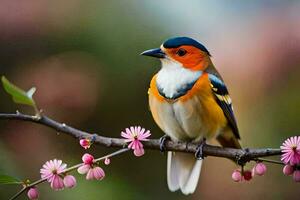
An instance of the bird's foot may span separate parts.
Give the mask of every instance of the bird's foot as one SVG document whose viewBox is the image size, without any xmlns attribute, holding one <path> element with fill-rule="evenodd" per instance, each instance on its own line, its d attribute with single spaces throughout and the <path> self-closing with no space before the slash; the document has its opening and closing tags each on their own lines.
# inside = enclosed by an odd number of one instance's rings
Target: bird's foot
<svg viewBox="0 0 300 200">
<path fill-rule="evenodd" d="M 167 135 L 162 136 L 159 140 L 160 144 L 160 152 L 162 152 L 162 153 L 166 151 L 166 149 L 165 144 L 167 140 L 170 140 L 170 137 Z"/>
<path fill-rule="evenodd" d="M 203 148 L 206 144 L 206 138 L 203 138 L 200 142 L 200 143 L 197 148 L 195 153 L 195 157 L 197 160 L 201 160 L 204 159 L 205 156 L 203 152 Z"/>
</svg>

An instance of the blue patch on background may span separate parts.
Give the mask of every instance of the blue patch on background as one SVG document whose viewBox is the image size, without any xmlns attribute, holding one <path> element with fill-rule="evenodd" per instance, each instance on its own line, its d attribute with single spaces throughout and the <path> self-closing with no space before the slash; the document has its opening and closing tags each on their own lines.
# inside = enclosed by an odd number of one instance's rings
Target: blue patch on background
<svg viewBox="0 0 300 200">
<path fill-rule="evenodd" d="M 169 39 L 163 43 L 163 46 L 166 48 L 175 48 L 179 47 L 183 45 L 190 45 L 196 47 L 202 51 L 206 52 L 209 56 L 211 56 L 209 52 L 206 48 L 205 46 L 193 39 L 188 37 L 177 37 Z"/>
</svg>

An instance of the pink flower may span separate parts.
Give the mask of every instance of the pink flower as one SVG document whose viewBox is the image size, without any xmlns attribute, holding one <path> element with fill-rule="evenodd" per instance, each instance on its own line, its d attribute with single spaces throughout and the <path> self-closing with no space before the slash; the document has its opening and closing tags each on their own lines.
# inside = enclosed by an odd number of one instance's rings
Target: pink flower
<svg viewBox="0 0 300 200">
<path fill-rule="evenodd" d="M 284 142 L 281 147 L 280 147 L 283 154 L 281 156 L 281 160 L 286 164 L 288 164 L 295 165 L 300 163 L 300 136 L 293 136 L 295 137 L 291 137 L 284 141 Z"/>
<path fill-rule="evenodd" d="M 293 176 L 294 181 L 296 182 L 300 182 L 300 171 L 299 170 L 295 170 L 297 171 L 294 171 Z"/>
<path fill-rule="evenodd" d="M 79 143 L 80 143 L 81 146 L 85 149 L 91 148 L 90 147 L 92 143 L 90 139 L 81 139 Z"/>
<path fill-rule="evenodd" d="M 52 189 L 56 190 L 60 190 L 64 189 L 64 183 L 62 177 L 60 177 L 60 176 L 56 174 L 57 175 L 54 175 L 50 185 Z"/>
<path fill-rule="evenodd" d="M 121 136 L 125 138 L 125 142 L 130 142 L 128 146 L 128 148 L 133 149 L 134 151 L 134 155 L 137 156 L 142 156 L 144 153 L 143 144 L 140 142 L 149 140 L 147 138 L 151 135 L 149 130 L 145 131 L 145 129 L 140 127 L 141 126 L 134 126 L 136 127 L 131 126 L 130 129 L 128 128 L 125 129 L 125 132 L 121 131 Z"/>
<path fill-rule="evenodd" d="M 87 172 L 91 169 L 91 165 L 87 164 L 85 164 L 83 165 L 77 169 L 78 173 L 80 174 L 84 174 L 89 173 Z"/>
<path fill-rule="evenodd" d="M 233 174 L 232 172 L 232 177 L 233 181 L 238 182 L 242 181 L 242 177 L 241 172 L 240 170 L 234 170 Z"/>
<path fill-rule="evenodd" d="M 93 164 L 94 160 L 94 157 L 91 155 L 87 153 L 86 153 L 82 156 L 82 160 L 84 164 L 89 164 L 89 165 Z"/>
<path fill-rule="evenodd" d="M 255 175 L 261 176 L 265 174 L 267 170 L 267 167 L 261 162 L 257 163 L 253 168 L 253 171 L 252 176 Z"/>
<path fill-rule="evenodd" d="M 105 158 L 104 163 L 105 165 L 109 165 L 110 163 L 110 158 Z"/>
<path fill-rule="evenodd" d="M 101 180 L 104 178 L 105 174 L 102 168 L 101 168 L 94 163 L 94 158 L 92 155 L 88 154 L 84 154 L 82 158 L 84 164 L 77 169 L 78 173 L 81 174 L 87 174 L 86 177 L 87 180 L 91 180 L 95 179 L 97 180 Z"/>
<path fill-rule="evenodd" d="M 67 165 L 60 160 L 55 159 L 53 160 L 48 161 L 44 164 L 42 169 L 40 169 L 41 177 L 43 179 L 47 179 L 48 182 L 50 182 L 51 186 L 54 190 L 59 190 L 64 188 L 63 179 L 60 177 L 62 176 L 61 173 L 66 169 Z"/>
<path fill-rule="evenodd" d="M 68 175 L 64 177 L 63 182 L 65 187 L 67 188 L 71 188 L 75 187 L 77 183 L 75 177 L 71 175 Z"/>
<path fill-rule="evenodd" d="M 87 172 L 86 178 L 87 180 L 91 180 L 95 179 L 97 180 L 101 180 L 105 177 L 105 173 L 103 169 L 97 166 L 96 167 L 89 169 L 88 174 Z"/>
<path fill-rule="evenodd" d="M 294 172 L 294 167 L 290 165 L 285 165 L 283 169 L 283 173 L 286 175 L 292 175 Z"/>
<path fill-rule="evenodd" d="M 48 161 L 44 164 L 42 169 L 40 169 L 41 177 L 42 179 L 47 178 L 47 181 L 50 182 L 51 182 L 54 176 L 61 173 L 66 169 L 67 165 L 64 163 L 62 163 L 62 160 L 59 160 L 56 159 Z"/>
<path fill-rule="evenodd" d="M 27 193 L 27 195 L 30 200 L 34 200 L 38 199 L 39 195 L 39 193 L 36 187 L 33 187 L 29 189 Z"/>
</svg>

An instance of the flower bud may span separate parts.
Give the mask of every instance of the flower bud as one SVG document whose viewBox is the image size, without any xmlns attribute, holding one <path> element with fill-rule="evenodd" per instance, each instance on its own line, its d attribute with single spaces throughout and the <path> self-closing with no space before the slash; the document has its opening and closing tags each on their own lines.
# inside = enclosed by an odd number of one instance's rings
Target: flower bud
<svg viewBox="0 0 300 200">
<path fill-rule="evenodd" d="M 145 153 L 143 148 L 138 148 L 140 149 L 134 149 L 134 155 L 138 157 L 142 156 L 143 154 L 144 156 L 144 152 Z"/>
<path fill-rule="evenodd" d="M 240 182 L 242 180 L 242 176 L 240 170 L 234 170 L 232 174 L 232 177 L 233 181 L 238 182 Z"/>
<path fill-rule="evenodd" d="M 34 200 L 38 199 L 39 195 L 39 193 L 36 187 L 33 187 L 29 189 L 27 193 L 27 195 L 30 200 Z"/>
<path fill-rule="evenodd" d="M 79 143 L 80 143 L 81 146 L 85 149 L 91 148 L 90 147 L 92 143 L 91 142 L 91 140 L 87 139 L 81 139 Z"/>
<path fill-rule="evenodd" d="M 58 175 L 54 175 L 52 180 L 50 184 L 51 188 L 55 190 L 60 190 L 64 189 L 64 183 L 62 178 Z"/>
<path fill-rule="evenodd" d="M 71 188 L 75 187 L 77 183 L 75 177 L 71 175 L 66 175 L 68 176 L 65 176 L 63 180 L 64 184 L 65 187 L 67 188 Z"/>
<path fill-rule="evenodd" d="M 93 172 L 94 174 L 94 178 L 97 180 L 101 180 L 105 177 L 105 173 L 103 169 L 99 167 L 96 167 L 92 170 L 95 172 Z"/>
<path fill-rule="evenodd" d="M 257 163 L 254 167 L 254 174 L 257 175 L 261 176 L 265 174 L 267 170 L 267 169 L 266 165 L 261 162 L 259 163 Z"/>
<path fill-rule="evenodd" d="M 97 166 L 98 167 L 91 168 L 88 172 L 86 176 L 87 181 L 88 180 L 92 180 L 94 179 L 98 180 L 102 180 L 105 176 L 105 174 L 103 170 L 103 169 Z"/>
<path fill-rule="evenodd" d="M 245 172 L 244 170 L 243 176 L 246 181 L 250 181 L 252 179 L 252 175 L 251 171 L 247 170 Z"/>
<path fill-rule="evenodd" d="M 82 160 L 84 164 L 89 164 L 89 165 L 93 164 L 94 158 L 93 156 L 87 153 L 82 156 Z"/>
<path fill-rule="evenodd" d="M 84 165 L 78 168 L 77 170 L 79 174 L 84 174 L 88 173 L 89 169 L 90 171 L 91 166 L 87 164 L 84 164 Z"/>
<path fill-rule="evenodd" d="M 297 171 L 294 171 L 293 176 L 294 181 L 296 182 L 300 182 L 300 171 L 299 170 L 295 170 Z"/>
<path fill-rule="evenodd" d="M 286 175 L 292 175 L 294 171 L 294 167 L 288 164 L 289 165 L 285 165 L 283 169 L 283 173 Z"/>
<path fill-rule="evenodd" d="M 110 163 L 110 158 L 106 157 L 108 158 L 105 158 L 104 163 L 105 165 L 109 165 Z"/>
</svg>

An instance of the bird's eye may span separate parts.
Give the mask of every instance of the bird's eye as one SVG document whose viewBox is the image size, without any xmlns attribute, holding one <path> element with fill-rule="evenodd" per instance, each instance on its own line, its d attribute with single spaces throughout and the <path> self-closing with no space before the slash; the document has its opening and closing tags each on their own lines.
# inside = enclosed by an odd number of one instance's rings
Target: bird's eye
<svg viewBox="0 0 300 200">
<path fill-rule="evenodd" d="M 180 48 L 176 53 L 178 56 L 183 56 L 188 52 L 184 49 Z"/>
</svg>

